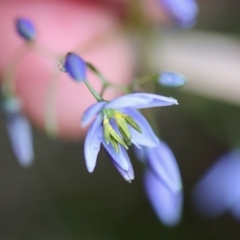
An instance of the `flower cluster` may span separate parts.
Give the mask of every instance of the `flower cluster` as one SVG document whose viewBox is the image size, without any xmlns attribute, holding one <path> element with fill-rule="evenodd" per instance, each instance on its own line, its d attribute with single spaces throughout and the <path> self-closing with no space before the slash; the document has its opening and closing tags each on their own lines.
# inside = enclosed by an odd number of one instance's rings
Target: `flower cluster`
<svg viewBox="0 0 240 240">
<path fill-rule="evenodd" d="M 100 150 L 101 145 L 103 145 L 113 164 L 126 181 L 131 182 L 134 178 L 134 171 L 130 160 L 127 151 L 132 145 L 138 149 L 138 153 L 146 164 L 145 180 L 145 188 L 151 202 L 160 220 L 167 225 L 172 226 L 178 223 L 181 217 L 182 203 L 182 187 L 181 178 L 175 158 L 169 147 L 157 137 L 148 122 L 148 118 L 154 118 L 151 116 L 145 116 L 140 113 L 141 109 L 177 105 L 178 103 L 176 99 L 155 94 L 135 91 L 143 83 L 150 81 L 154 81 L 164 87 L 173 88 L 183 86 L 186 82 L 184 77 L 174 72 L 165 72 L 156 75 L 135 80 L 133 83 L 126 87 L 114 85 L 110 82 L 90 63 L 85 62 L 81 57 L 74 53 L 68 53 L 65 60 L 62 64 L 61 71 L 66 72 L 77 82 L 83 82 L 95 98 L 97 102 L 85 110 L 80 123 L 84 127 L 91 124 L 87 133 L 84 146 L 84 152 L 87 169 L 89 172 L 93 172 L 95 168 L 98 154 Z M 3 111 L 6 121 L 8 133 L 13 150 L 20 164 L 25 167 L 31 165 L 34 157 L 31 130 L 30 125 L 23 112 L 21 100 L 15 95 L 13 79 L 5 77 L 3 82 L 2 93 L 2 103 Z M 16 29 L 20 37 L 23 38 L 28 46 L 35 46 L 36 31 L 34 26 L 30 20 L 22 18 L 16 21 Z M 114 87 L 123 90 L 127 94 L 116 98 L 110 101 L 103 99 L 103 93 L 109 87 Z M 100 94 L 95 90 L 87 79 L 86 70 L 89 69 L 101 79 L 102 87 Z"/>
</svg>

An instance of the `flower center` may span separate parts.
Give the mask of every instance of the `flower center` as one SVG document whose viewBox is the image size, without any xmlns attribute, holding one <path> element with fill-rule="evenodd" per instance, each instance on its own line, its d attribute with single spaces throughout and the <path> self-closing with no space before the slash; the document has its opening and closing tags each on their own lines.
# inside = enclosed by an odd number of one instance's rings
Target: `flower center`
<svg viewBox="0 0 240 240">
<path fill-rule="evenodd" d="M 127 149 L 129 148 L 127 147 L 131 145 L 131 134 L 129 130 L 129 125 L 133 128 L 140 133 L 142 132 L 140 127 L 135 120 L 131 117 L 127 115 L 113 109 L 104 109 L 103 112 L 103 132 L 106 143 L 112 145 L 117 153 L 119 153 L 119 144 L 123 146 L 123 147 Z M 112 119 L 116 121 L 111 124 L 110 121 L 108 120 Z"/>
</svg>

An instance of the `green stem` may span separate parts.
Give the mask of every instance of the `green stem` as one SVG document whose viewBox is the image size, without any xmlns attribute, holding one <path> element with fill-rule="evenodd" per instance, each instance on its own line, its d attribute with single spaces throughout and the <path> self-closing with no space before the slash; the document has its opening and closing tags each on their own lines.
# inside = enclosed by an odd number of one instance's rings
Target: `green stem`
<svg viewBox="0 0 240 240">
<path fill-rule="evenodd" d="M 95 90 L 90 83 L 86 80 L 84 82 L 89 90 L 98 102 L 104 101 L 103 100 L 100 96 Z"/>
<path fill-rule="evenodd" d="M 17 50 L 16 51 L 11 59 L 8 64 L 3 74 L 2 79 L 3 79 L 2 84 L 2 91 L 3 93 L 6 97 L 9 96 L 15 95 L 15 89 L 16 79 L 15 77 L 17 68 L 20 61 L 25 55 L 29 50 L 26 46 L 30 43 L 23 43 L 25 44 L 21 45 L 19 49 Z"/>
</svg>

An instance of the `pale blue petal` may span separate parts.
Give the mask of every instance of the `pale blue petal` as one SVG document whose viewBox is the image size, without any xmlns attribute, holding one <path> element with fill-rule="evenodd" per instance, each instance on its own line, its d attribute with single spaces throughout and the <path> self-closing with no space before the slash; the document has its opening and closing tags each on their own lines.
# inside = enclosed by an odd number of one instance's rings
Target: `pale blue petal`
<svg viewBox="0 0 240 240">
<path fill-rule="evenodd" d="M 127 170 L 123 170 L 112 158 L 112 161 L 114 165 L 126 181 L 131 182 L 134 178 L 134 173 L 133 168 L 127 153 L 125 149 L 121 146 L 120 147 L 122 152 L 125 157 L 126 160 L 128 164 L 128 168 Z"/>
<path fill-rule="evenodd" d="M 176 159 L 175 158 L 170 148 L 162 141 L 161 141 L 157 147 L 151 148 L 146 148 L 147 161 L 148 165 L 152 171 L 156 174 L 156 176 L 162 180 L 163 182 L 171 191 L 176 192 L 180 191 L 182 188 L 182 184 L 179 170 Z"/>
<path fill-rule="evenodd" d="M 177 192 L 173 192 L 168 189 L 162 182 L 150 171 L 145 172 L 145 189 L 151 203 L 155 212 L 158 217 L 165 225 L 169 226 L 173 226 L 179 223 L 180 219 L 181 219 L 183 200 L 183 195 L 182 191 Z"/>
<path fill-rule="evenodd" d="M 216 162 L 199 183 L 198 183 L 193 192 L 193 198 L 196 209 L 199 213 L 208 217 L 215 217 L 223 213 L 228 210 L 233 209 L 235 204 L 240 198 L 240 191 L 239 187 L 240 177 L 240 150 L 235 150 L 223 156 Z"/>
<path fill-rule="evenodd" d="M 170 106 L 171 105 L 178 104 L 177 100 L 173 98 L 169 97 L 166 97 L 159 95 L 147 93 L 134 93 L 126 95 L 117 98 L 106 104 L 105 107 L 106 108 L 120 109 L 125 108 L 133 108 L 140 109 L 154 107 Z"/>
<path fill-rule="evenodd" d="M 95 115 L 99 113 L 106 103 L 107 102 L 98 102 L 94 104 L 89 107 L 84 113 L 82 117 L 81 123 L 82 127 L 84 127 L 91 122 L 91 121 L 94 117 Z"/>
<path fill-rule="evenodd" d="M 129 169 L 129 165 L 128 158 L 125 153 L 121 147 L 119 149 L 119 153 L 117 153 L 111 144 L 108 144 L 106 143 L 104 137 L 102 142 L 106 150 L 114 162 L 121 168 L 126 171 L 130 170 Z"/>
<path fill-rule="evenodd" d="M 14 152 L 21 166 L 26 167 L 30 166 L 32 164 L 34 156 L 33 150 L 32 137 L 31 127 L 29 123 L 29 122 L 25 116 L 19 113 L 14 113 L 16 114 L 8 114 L 7 117 L 7 129 L 11 144 Z"/>
<path fill-rule="evenodd" d="M 142 131 L 142 133 L 137 132 L 136 130 L 129 126 L 129 128 L 132 138 L 131 137 L 131 142 L 136 145 L 144 146 L 149 147 L 154 147 L 158 145 L 159 144 L 159 140 L 153 132 L 151 127 L 147 121 L 143 116 L 143 115 L 136 110 L 134 109 L 128 108 L 124 108 L 126 109 L 122 109 L 121 112 L 130 116 L 135 120 L 140 127 Z"/>
<path fill-rule="evenodd" d="M 240 220 L 240 199 L 231 207 L 230 211 L 233 217 L 234 216 L 239 222 Z"/>
<path fill-rule="evenodd" d="M 146 157 L 146 149 L 147 148 L 143 147 L 139 149 L 138 147 L 134 146 L 134 152 L 137 158 L 140 162 L 145 163 Z"/>
<path fill-rule="evenodd" d="M 96 165 L 97 156 L 99 152 L 102 138 L 102 117 L 100 113 L 90 127 L 87 134 L 84 145 L 84 152 L 86 164 L 87 168 L 89 172 L 93 172 L 94 169 Z"/>
</svg>

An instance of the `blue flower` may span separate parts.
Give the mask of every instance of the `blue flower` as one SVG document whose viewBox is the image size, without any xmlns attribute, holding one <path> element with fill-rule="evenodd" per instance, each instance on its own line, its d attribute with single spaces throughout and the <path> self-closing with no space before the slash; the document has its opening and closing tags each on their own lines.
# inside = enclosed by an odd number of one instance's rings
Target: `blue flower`
<svg viewBox="0 0 240 240">
<path fill-rule="evenodd" d="M 180 26 L 185 28 L 189 28 L 195 25 L 196 19 L 196 17 L 198 13 L 198 6 L 196 2 L 196 0 L 158 0 L 162 5 L 168 13 Z"/>
<path fill-rule="evenodd" d="M 154 147 L 158 145 L 159 141 L 153 132 L 150 126 L 146 120 L 136 109 L 139 109 L 152 107 L 167 106 L 179 103 L 174 99 L 153 94 L 139 93 L 134 93 L 119 97 L 109 102 L 105 101 L 98 102 L 87 109 L 84 114 L 82 120 L 82 125 L 84 126 L 90 122 L 95 115 L 98 115 L 90 127 L 85 140 L 84 151 L 87 168 L 89 172 L 93 172 L 96 164 L 96 160 L 102 142 L 104 147 L 110 156 L 114 164 L 127 181 L 131 181 L 134 177 L 132 167 L 126 151 L 132 143 L 140 148 L 141 146 Z"/>
<path fill-rule="evenodd" d="M 151 148 L 145 147 L 136 152 L 141 161 L 145 160 L 147 166 L 147 170 L 144 179 L 146 192 L 153 207 L 159 219 L 166 225 L 171 226 L 176 225 L 180 221 L 182 209 L 183 196 L 182 189 L 182 185 L 181 178 L 176 160 L 170 148 L 162 141 L 155 147 Z"/>
<path fill-rule="evenodd" d="M 11 145 L 20 165 L 24 167 L 27 167 L 31 165 L 33 161 L 34 156 L 32 142 L 32 138 L 31 127 L 29 122 L 26 117 L 22 114 L 21 109 L 21 105 L 20 101 L 16 98 L 11 97 L 13 98 L 4 99 L 3 103 L 3 107 L 4 113 L 6 120 L 7 130 Z"/>
<path fill-rule="evenodd" d="M 163 86 L 165 87 L 172 88 L 176 88 L 184 86 L 186 84 L 186 80 L 182 75 L 172 72 L 164 72 L 159 76 L 158 81 L 158 83 Z"/>
<path fill-rule="evenodd" d="M 195 207 L 198 212 L 202 215 L 208 217 L 216 217 L 228 211 L 235 217 L 240 220 L 240 181 L 240 149 L 236 149 L 222 156 L 210 169 L 196 186 L 193 192 L 193 198 Z"/>
<path fill-rule="evenodd" d="M 28 41 L 30 41 L 34 40 L 36 36 L 36 32 L 35 28 L 33 24 L 30 20 L 23 18 L 19 18 L 21 19 L 17 19 L 16 24 L 16 29 L 19 35 L 23 38 Z"/>
<path fill-rule="evenodd" d="M 78 81 L 82 81 L 86 80 L 86 65 L 83 59 L 76 54 L 74 53 L 68 53 L 66 57 L 64 66 L 66 71 L 67 71 L 72 78 Z"/>
</svg>

